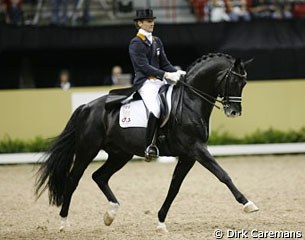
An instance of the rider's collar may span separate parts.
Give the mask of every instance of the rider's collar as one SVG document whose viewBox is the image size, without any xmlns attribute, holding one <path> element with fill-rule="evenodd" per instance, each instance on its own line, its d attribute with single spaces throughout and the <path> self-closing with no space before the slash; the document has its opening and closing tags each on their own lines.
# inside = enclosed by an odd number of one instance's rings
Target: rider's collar
<svg viewBox="0 0 305 240">
<path fill-rule="evenodd" d="M 143 29 L 139 29 L 138 34 L 138 35 L 141 39 L 141 35 L 147 38 L 151 44 L 153 40 L 152 33 L 148 32 Z M 142 40 L 144 40 L 143 37 Z"/>
</svg>

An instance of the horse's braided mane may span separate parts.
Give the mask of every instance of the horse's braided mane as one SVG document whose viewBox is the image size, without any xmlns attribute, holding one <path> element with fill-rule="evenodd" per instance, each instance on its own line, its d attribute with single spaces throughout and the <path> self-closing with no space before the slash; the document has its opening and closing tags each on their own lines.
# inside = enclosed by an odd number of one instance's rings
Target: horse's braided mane
<svg viewBox="0 0 305 240">
<path fill-rule="evenodd" d="M 193 63 L 188 66 L 186 71 L 188 72 L 188 71 L 196 65 L 204 61 L 206 61 L 216 57 L 224 57 L 230 60 L 231 60 L 235 59 L 231 56 L 227 54 L 221 53 L 209 53 L 209 54 L 201 56 L 200 58 L 196 59 Z"/>
</svg>

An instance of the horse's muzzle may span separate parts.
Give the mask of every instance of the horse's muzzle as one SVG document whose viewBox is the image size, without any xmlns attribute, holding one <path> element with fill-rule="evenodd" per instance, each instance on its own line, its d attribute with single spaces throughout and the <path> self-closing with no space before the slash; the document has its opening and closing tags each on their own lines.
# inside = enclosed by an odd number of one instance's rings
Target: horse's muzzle
<svg viewBox="0 0 305 240">
<path fill-rule="evenodd" d="M 238 109 L 234 107 L 230 106 L 224 106 L 224 112 L 227 117 L 231 117 L 232 118 L 241 116 L 241 109 Z"/>
</svg>

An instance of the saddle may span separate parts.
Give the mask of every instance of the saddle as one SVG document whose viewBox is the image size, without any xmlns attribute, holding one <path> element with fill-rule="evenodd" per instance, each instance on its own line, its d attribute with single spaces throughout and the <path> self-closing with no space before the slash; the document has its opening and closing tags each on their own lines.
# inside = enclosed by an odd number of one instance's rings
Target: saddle
<svg viewBox="0 0 305 240">
<path fill-rule="evenodd" d="M 110 91 L 106 98 L 105 105 L 106 110 L 109 112 L 113 109 L 117 108 L 121 106 L 123 101 L 132 96 L 135 95 L 136 91 L 137 90 L 133 87 L 128 88 L 116 89 Z M 134 96 L 136 97 L 140 97 L 139 94 L 136 94 L 139 96 Z"/>
<path fill-rule="evenodd" d="M 111 90 L 106 98 L 105 105 L 106 110 L 109 112 L 114 109 L 116 109 L 120 108 L 125 104 L 131 103 L 142 99 L 136 88 L 132 87 L 128 88 L 118 89 Z M 171 104 L 171 97 L 172 87 L 169 96 L 167 96 L 167 93 L 170 85 L 163 85 L 159 90 L 158 97 L 160 101 L 160 120 L 161 124 L 160 127 L 163 127 L 165 125 L 169 118 L 171 106 L 168 105 Z M 148 111 L 146 111 L 146 116 L 148 113 Z"/>
</svg>

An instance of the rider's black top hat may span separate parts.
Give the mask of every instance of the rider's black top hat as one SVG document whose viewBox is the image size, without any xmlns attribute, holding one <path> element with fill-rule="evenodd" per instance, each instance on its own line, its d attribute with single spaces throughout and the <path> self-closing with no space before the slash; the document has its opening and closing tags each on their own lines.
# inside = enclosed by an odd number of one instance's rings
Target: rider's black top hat
<svg viewBox="0 0 305 240">
<path fill-rule="evenodd" d="M 136 13 L 136 18 L 135 16 L 134 21 L 136 21 L 146 19 L 153 19 L 157 18 L 153 16 L 153 10 L 151 9 L 145 9 L 143 10 L 137 10 Z"/>
</svg>

